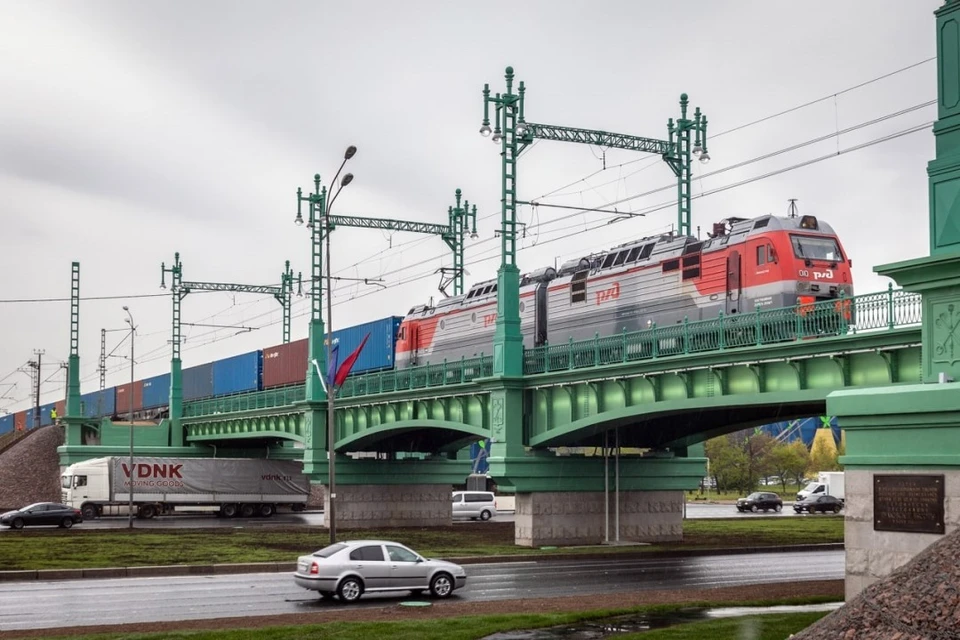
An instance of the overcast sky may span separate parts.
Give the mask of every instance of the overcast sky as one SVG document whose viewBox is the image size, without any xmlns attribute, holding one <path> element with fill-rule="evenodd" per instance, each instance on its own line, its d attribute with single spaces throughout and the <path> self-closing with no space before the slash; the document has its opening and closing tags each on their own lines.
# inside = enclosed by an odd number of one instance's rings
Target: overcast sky
<svg viewBox="0 0 960 640">
<path fill-rule="evenodd" d="M 873 274 L 874 265 L 928 255 L 927 162 L 935 156 L 930 128 L 855 149 L 934 120 L 935 68 L 935 0 L 778 3 L 723 0 L 683 4 L 665 0 L 501 2 L 188 2 L 0 1 L 0 407 L 10 412 L 31 406 L 29 376 L 18 371 L 43 348 L 42 403 L 63 397 L 69 342 L 70 263 L 81 262 L 80 348 L 82 392 L 97 389 L 101 328 L 123 330 L 128 304 L 138 325 L 136 379 L 170 371 L 171 297 L 160 289 L 160 263 L 180 251 L 186 280 L 276 285 L 287 258 L 296 270 L 309 271 L 309 233 L 294 224 L 296 187 L 311 187 L 314 172 L 331 179 L 348 144 L 360 149 L 347 166 L 357 178 L 338 198 L 334 213 L 445 223 L 456 187 L 478 208 L 480 240 L 467 242 L 467 283 L 494 277 L 499 261 L 500 160 L 496 146 L 479 135 L 484 81 L 500 92 L 508 63 L 527 85 L 526 116 L 531 121 L 666 138 L 666 119 L 678 116 L 681 91 L 709 117 L 711 164 L 694 166 L 693 230 L 730 216 L 784 215 L 788 199 L 833 225 L 853 260 L 856 293 L 884 290 L 890 280 Z M 338 228 L 333 237 L 333 272 L 345 278 L 382 278 L 386 289 L 343 281 L 335 286 L 335 328 L 398 314 L 438 296 L 436 270 L 451 262 L 440 238 Z M 676 184 L 670 169 L 659 158 L 581 145 L 541 142 L 524 153 L 519 166 L 519 199 L 606 209 L 613 202 Z M 617 203 L 617 208 L 649 214 L 612 224 L 609 214 L 524 206 L 518 214 L 529 228 L 518 259 L 523 271 L 669 229 L 676 219 L 675 187 Z M 269 296 L 194 293 L 183 302 L 183 367 L 281 343 L 280 305 Z M 129 361 L 110 357 L 106 386 L 129 382 Z M 293 339 L 307 336 L 307 297 L 294 302 Z M 107 351 L 129 354 L 122 330 L 107 334 Z M 190 326 L 186 323 L 255 327 L 250 331 Z M 723 169 L 785 150 L 789 151 L 733 169 Z M 811 102 L 784 115 L 749 124 Z"/>
</svg>

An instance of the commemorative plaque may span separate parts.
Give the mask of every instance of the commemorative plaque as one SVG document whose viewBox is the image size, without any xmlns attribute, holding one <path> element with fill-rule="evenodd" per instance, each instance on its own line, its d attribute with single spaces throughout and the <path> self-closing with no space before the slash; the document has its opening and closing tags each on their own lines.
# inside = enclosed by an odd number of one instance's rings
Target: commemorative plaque
<svg viewBox="0 0 960 640">
<path fill-rule="evenodd" d="M 945 533 L 944 516 L 944 475 L 886 474 L 875 474 L 873 485 L 874 530 L 941 534 Z"/>
</svg>

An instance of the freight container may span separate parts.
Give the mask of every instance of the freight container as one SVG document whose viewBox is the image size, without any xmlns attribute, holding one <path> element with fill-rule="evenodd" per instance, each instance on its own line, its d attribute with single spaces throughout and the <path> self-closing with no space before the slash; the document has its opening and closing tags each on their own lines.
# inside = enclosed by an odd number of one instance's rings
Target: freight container
<svg viewBox="0 0 960 640">
<path fill-rule="evenodd" d="M 14 414 L 14 429 L 18 431 L 23 431 L 27 429 L 26 410 L 23 410 Z"/>
<path fill-rule="evenodd" d="M 307 370 L 308 339 L 302 339 L 294 342 L 268 347 L 262 350 L 262 388 L 267 389 L 277 387 L 304 383 Z"/>
<path fill-rule="evenodd" d="M 182 377 L 183 401 L 188 401 L 212 397 L 213 395 L 213 386 L 212 363 L 206 363 L 182 370 Z"/>
<path fill-rule="evenodd" d="M 138 380 L 132 383 L 128 383 L 116 386 L 116 413 L 120 415 L 129 415 L 131 410 L 130 403 L 131 386 L 132 386 L 133 406 L 132 410 L 135 412 L 143 409 L 143 380 Z"/>
<path fill-rule="evenodd" d="M 55 402 L 41 405 L 40 410 L 40 426 L 47 426 L 53 424 L 52 412 L 55 408 Z"/>
<path fill-rule="evenodd" d="M 398 316 L 391 316 L 386 318 L 334 331 L 333 336 L 335 345 L 339 344 L 339 361 L 343 362 L 359 345 L 365 336 L 370 335 L 351 371 L 351 375 L 367 372 L 388 369 L 392 369 L 394 365 L 396 338 L 402 318 Z"/>
<path fill-rule="evenodd" d="M 239 393 L 257 391 L 261 388 L 261 376 L 263 357 L 263 352 L 259 350 L 212 362 L 213 388 L 213 395 L 221 396 Z"/>
<path fill-rule="evenodd" d="M 178 507 L 219 506 L 219 515 L 226 517 L 257 515 L 268 518 L 280 507 L 288 507 L 299 512 L 305 508 L 310 489 L 308 478 L 303 472 L 301 463 L 294 461 L 245 458 L 188 458 L 134 457 L 132 467 L 127 456 L 94 458 L 70 465 L 64 470 L 61 480 L 61 498 L 64 503 L 82 511 L 85 519 L 128 513 L 132 478 L 133 504 L 138 517 L 147 518 L 172 512 Z"/>
<path fill-rule="evenodd" d="M 7 414 L 9 415 L 0 416 L 0 436 L 2 436 L 13 431 L 14 429 L 14 414 Z"/>
<path fill-rule="evenodd" d="M 81 395 L 81 413 L 83 417 L 90 418 L 98 418 L 114 415 L 116 406 L 116 391 L 115 386 L 107 389 L 90 392 Z"/>
<path fill-rule="evenodd" d="M 65 406 L 66 402 L 64 398 L 60 400 L 56 401 L 55 406 L 58 418 L 62 419 L 66 415 Z"/>
<path fill-rule="evenodd" d="M 167 406 L 169 403 L 170 381 L 170 374 L 166 373 L 143 380 L 142 397 L 142 409 L 150 409 Z"/>
</svg>

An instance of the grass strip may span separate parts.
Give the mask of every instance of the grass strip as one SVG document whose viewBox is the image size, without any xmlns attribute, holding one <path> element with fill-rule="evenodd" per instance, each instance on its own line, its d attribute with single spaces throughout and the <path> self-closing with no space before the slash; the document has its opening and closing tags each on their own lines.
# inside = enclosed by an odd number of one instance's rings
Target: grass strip
<svg viewBox="0 0 960 640">
<path fill-rule="evenodd" d="M 296 557 L 321 548 L 328 543 L 328 530 L 316 527 L 181 529 L 176 530 L 134 529 L 83 530 L 81 525 L 71 530 L 44 529 L 10 532 L 0 537 L 0 570 L 24 570 L 271 562 L 293 562 Z M 683 542 L 636 546 L 581 546 L 542 550 L 515 546 L 513 523 L 480 523 L 441 528 L 415 528 L 372 530 L 341 530 L 339 539 L 384 539 L 402 542 L 428 557 L 451 558 L 504 556 L 527 554 L 546 556 L 585 553 L 633 553 L 657 550 L 685 550 L 843 542 L 843 518 L 814 516 L 801 518 L 764 518 L 685 521 Z"/>
<path fill-rule="evenodd" d="M 525 614 L 500 614 L 419 620 L 371 622 L 336 622 L 268 627 L 186 631 L 163 631 L 144 633 L 116 633 L 58 636 L 49 636 L 49 640 L 161 640 L 188 638 L 192 640 L 299 640 L 310 639 L 365 640 L 371 638 L 389 638 L 393 640 L 477 640 L 493 633 L 550 627 L 633 616 L 663 616 L 695 610 L 733 606 L 748 606 L 753 607 L 808 604 L 832 601 L 832 599 L 813 597 L 754 602 L 703 602 L 680 605 L 658 605 L 632 608 L 563 613 Z M 673 627 L 634 634 L 617 635 L 617 639 L 668 640 L 687 639 L 740 640 L 744 637 L 779 640 L 808 626 L 828 612 L 755 615 L 682 624 Z M 743 635 L 746 629 L 761 635 Z M 239 628 L 243 623 L 243 618 L 235 620 Z"/>
</svg>

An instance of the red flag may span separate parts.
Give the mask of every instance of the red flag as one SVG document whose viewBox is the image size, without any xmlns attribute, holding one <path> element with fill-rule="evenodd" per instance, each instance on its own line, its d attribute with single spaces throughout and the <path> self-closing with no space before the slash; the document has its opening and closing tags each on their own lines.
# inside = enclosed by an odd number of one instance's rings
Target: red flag
<svg viewBox="0 0 960 640">
<path fill-rule="evenodd" d="M 334 383 L 337 387 L 341 386 L 346 379 L 365 344 L 370 334 L 368 333 L 363 339 L 358 347 L 342 362 L 337 370 Z"/>
</svg>

